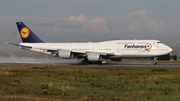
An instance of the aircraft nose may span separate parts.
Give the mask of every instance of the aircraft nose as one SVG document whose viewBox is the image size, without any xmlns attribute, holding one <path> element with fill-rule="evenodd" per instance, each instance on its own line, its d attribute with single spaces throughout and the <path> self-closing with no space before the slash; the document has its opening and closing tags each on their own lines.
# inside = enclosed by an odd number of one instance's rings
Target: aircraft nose
<svg viewBox="0 0 180 101">
<path fill-rule="evenodd" d="M 173 50 L 170 46 L 168 49 L 169 53 L 173 51 Z"/>
</svg>

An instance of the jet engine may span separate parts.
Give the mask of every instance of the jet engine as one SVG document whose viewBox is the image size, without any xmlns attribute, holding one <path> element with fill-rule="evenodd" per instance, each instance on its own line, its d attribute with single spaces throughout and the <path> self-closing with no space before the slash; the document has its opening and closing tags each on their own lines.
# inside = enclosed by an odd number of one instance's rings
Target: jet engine
<svg viewBox="0 0 180 101">
<path fill-rule="evenodd" d="M 94 53 L 89 53 L 87 57 L 88 61 L 92 61 L 97 62 L 102 61 L 102 56 L 100 54 Z"/>
<path fill-rule="evenodd" d="M 60 50 L 57 55 L 58 55 L 58 57 L 65 59 L 72 59 L 74 54 L 70 51 L 66 50 Z"/>
</svg>

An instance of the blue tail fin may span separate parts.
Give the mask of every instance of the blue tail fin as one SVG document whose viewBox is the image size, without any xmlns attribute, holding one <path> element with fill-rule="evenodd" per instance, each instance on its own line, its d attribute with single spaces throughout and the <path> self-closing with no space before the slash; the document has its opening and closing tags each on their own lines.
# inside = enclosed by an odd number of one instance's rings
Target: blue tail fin
<svg viewBox="0 0 180 101">
<path fill-rule="evenodd" d="M 22 22 L 16 22 L 19 32 L 21 38 L 23 43 L 43 43 L 43 41 L 35 34 Z"/>
</svg>

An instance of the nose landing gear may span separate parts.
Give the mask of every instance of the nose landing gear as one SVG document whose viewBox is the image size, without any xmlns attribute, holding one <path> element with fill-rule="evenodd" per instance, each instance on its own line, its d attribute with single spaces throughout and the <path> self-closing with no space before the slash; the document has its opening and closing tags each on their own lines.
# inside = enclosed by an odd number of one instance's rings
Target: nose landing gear
<svg viewBox="0 0 180 101">
<path fill-rule="evenodd" d="M 157 63 L 157 61 L 153 61 L 153 65 L 156 65 Z"/>
<path fill-rule="evenodd" d="M 157 63 L 157 57 L 154 58 L 152 63 L 154 64 L 152 65 L 156 65 Z"/>
</svg>

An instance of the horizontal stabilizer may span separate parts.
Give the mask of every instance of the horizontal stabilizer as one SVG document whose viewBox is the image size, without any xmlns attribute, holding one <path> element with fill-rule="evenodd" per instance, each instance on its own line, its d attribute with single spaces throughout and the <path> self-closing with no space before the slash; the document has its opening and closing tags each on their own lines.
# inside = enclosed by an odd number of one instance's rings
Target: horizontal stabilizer
<svg viewBox="0 0 180 101">
<path fill-rule="evenodd" d="M 13 43 L 6 42 L 6 44 L 10 44 L 16 46 L 23 48 L 33 48 L 30 46 L 26 46 Z"/>
</svg>

